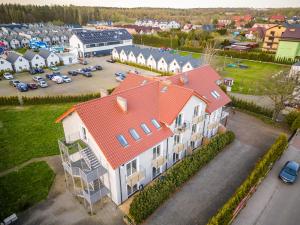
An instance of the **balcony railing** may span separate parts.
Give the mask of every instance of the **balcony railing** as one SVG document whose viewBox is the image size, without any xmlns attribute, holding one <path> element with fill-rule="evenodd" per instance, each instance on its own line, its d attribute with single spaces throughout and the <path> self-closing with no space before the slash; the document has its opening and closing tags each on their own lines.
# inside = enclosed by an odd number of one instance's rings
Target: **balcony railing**
<svg viewBox="0 0 300 225">
<path fill-rule="evenodd" d="M 204 121 L 205 116 L 204 115 L 200 115 L 200 116 L 193 117 L 192 122 L 193 124 L 202 123 L 200 122 Z"/>
<path fill-rule="evenodd" d="M 219 122 L 215 122 L 213 123 L 212 123 L 208 125 L 208 129 L 213 129 L 219 126 Z"/>
<path fill-rule="evenodd" d="M 107 189 L 104 185 L 99 189 L 95 190 L 91 190 L 89 193 L 88 190 L 83 190 L 80 195 L 81 196 L 85 198 L 90 204 L 92 204 L 98 201 L 109 193 L 109 189 Z"/>
<path fill-rule="evenodd" d="M 182 143 L 176 143 L 178 144 L 174 145 L 173 150 L 173 152 L 177 153 L 177 154 L 184 150 L 185 145 Z"/>
<path fill-rule="evenodd" d="M 163 165 L 166 161 L 165 157 L 164 156 L 161 156 L 157 157 L 158 158 L 152 160 L 152 166 L 156 168 L 158 168 Z"/>
<path fill-rule="evenodd" d="M 141 166 L 140 169 L 136 171 L 132 174 L 128 176 L 126 176 L 126 180 L 127 186 L 128 184 L 131 188 L 132 187 L 136 184 L 141 181 L 145 178 L 145 168 L 144 170 Z"/>
<path fill-rule="evenodd" d="M 188 128 L 189 130 L 190 124 L 190 123 L 186 121 L 187 122 L 183 122 L 182 124 L 176 126 L 174 132 L 177 133 L 182 133 L 186 131 Z"/>
<path fill-rule="evenodd" d="M 199 133 L 194 133 L 193 135 L 192 133 L 191 140 L 192 141 L 194 141 L 201 140 L 203 136 Z"/>
</svg>

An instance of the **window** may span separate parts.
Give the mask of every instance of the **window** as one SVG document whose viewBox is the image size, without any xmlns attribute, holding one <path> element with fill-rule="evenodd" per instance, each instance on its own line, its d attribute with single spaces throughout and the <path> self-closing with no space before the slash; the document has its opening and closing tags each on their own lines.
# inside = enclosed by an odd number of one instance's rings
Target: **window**
<svg viewBox="0 0 300 225">
<path fill-rule="evenodd" d="M 178 144 L 179 142 L 180 144 L 180 135 L 174 135 L 174 145 Z"/>
<path fill-rule="evenodd" d="M 215 90 L 211 92 L 211 94 L 214 98 L 218 99 L 220 96 L 220 94 L 216 91 Z"/>
<path fill-rule="evenodd" d="M 156 119 L 152 119 L 151 121 L 154 126 L 158 129 L 161 128 L 161 127 L 157 120 Z"/>
<path fill-rule="evenodd" d="M 196 142 L 192 141 L 190 143 L 192 149 L 195 149 L 195 143 Z"/>
<path fill-rule="evenodd" d="M 126 170 L 127 176 L 129 176 L 133 174 L 137 171 L 137 163 L 135 158 L 134 160 L 126 164 Z"/>
<path fill-rule="evenodd" d="M 123 135 L 118 135 L 117 138 L 120 144 L 124 147 L 128 146 L 128 142 L 127 141 Z"/>
<path fill-rule="evenodd" d="M 160 149 L 160 145 L 159 145 L 153 148 L 153 159 L 155 159 L 160 156 L 161 152 Z"/>
<path fill-rule="evenodd" d="M 173 153 L 173 163 L 177 162 L 179 159 L 179 154 L 175 153 Z"/>
<path fill-rule="evenodd" d="M 87 139 L 86 130 L 83 126 L 82 128 L 82 137 L 85 141 Z"/>
<path fill-rule="evenodd" d="M 4 61 L 1 61 L 1 64 L 4 64 Z"/>
<path fill-rule="evenodd" d="M 161 170 L 159 166 L 159 168 L 153 167 L 152 170 L 152 179 L 155 179 L 159 174 L 160 176 Z"/>
<path fill-rule="evenodd" d="M 192 133 L 196 133 L 197 131 L 197 124 L 193 124 L 192 127 Z"/>
<path fill-rule="evenodd" d="M 139 140 L 140 138 L 140 137 L 136 130 L 134 129 L 130 129 L 129 131 L 131 135 L 135 140 Z"/>
<path fill-rule="evenodd" d="M 181 126 L 182 122 L 182 116 L 183 118 L 182 114 L 179 114 L 176 119 L 175 122 L 175 127 Z"/>
<path fill-rule="evenodd" d="M 194 117 L 198 116 L 199 114 L 199 106 L 195 106 L 194 111 Z"/>
<path fill-rule="evenodd" d="M 36 55 L 36 59 L 39 59 L 38 55 L 37 57 Z"/>
<path fill-rule="evenodd" d="M 137 184 L 133 185 L 132 187 L 128 185 L 127 186 L 127 192 L 128 196 L 129 196 L 135 193 L 138 189 L 137 188 Z"/>
<path fill-rule="evenodd" d="M 22 62 L 22 58 L 19 58 L 19 61 Z"/>
<path fill-rule="evenodd" d="M 151 132 L 151 131 L 145 123 L 143 123 L 142 125 L 141 123 L 141 128 L 142 128 L 145 134 L 150 134 Z"/>
</svg>

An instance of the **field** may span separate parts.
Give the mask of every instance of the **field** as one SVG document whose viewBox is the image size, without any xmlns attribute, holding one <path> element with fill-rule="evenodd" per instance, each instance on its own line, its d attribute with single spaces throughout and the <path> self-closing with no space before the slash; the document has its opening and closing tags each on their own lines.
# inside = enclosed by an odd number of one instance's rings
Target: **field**
<svg viewBox="0 0 300 225">
<path fill-rule="evenodd" d="M 0 172 L 33 158 L 52 155 L 59 154 L 57 142 L 57 139 L 63 136 L 63 132 L 61 124 L 55 124 L 54 122 L 57 117 L 70 107 L 70 104 L 63 104 L 59 105 L 40 105 L 20 107 L 0 107 L 0 156 Z"/>
<path fill-rule="evenodd" d="M 14 213 L 24 210 L 29 207 L 39 202 L 47 197 L 50 188 L 54 179 L 55 175 L 51 168 L 50 168 L 46 162 L 36 162 L 28 165 L 19 170 L 20 171 L 10 173 L 0 178 L 0 220 Z"/>
<path fill-rule="evenodd" d="M 240 60 L 239 63 L 246 65 L 249 67 L 248 69 L 232 68 L 227 67 L 227 65 L 233 63 L 237 63 L 238 60 L 236 59 L 227 58 L 222 56 L 216 56 L 215 62 L 213 62 L 213 66 L 219 71 L 222 77 L 229 77 L 234 79 L 234 84 L 232 88 L 232 92 L 243 93 L 241 94 L 260 95 L 265 94 L 260 90 L 256 88 L 258 84 L 259 85 L 276 73 L 282 70 L 289 70 L 290 66 L 271 63 L 267 63 L 256 61 L 244 60 Z M 191 54 L 195 58 L 200 58 L 201 54 L 200 53 L 178 52 L 182 55 L 187 55 Z"/>
</svg>

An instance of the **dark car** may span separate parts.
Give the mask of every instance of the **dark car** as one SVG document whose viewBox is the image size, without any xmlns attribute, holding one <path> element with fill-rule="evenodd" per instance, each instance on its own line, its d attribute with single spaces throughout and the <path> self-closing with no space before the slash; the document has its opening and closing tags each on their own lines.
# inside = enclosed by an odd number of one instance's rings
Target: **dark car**
<svg viewBox="0 0 300 225">
<path fill-rule="evenodd" d="M 295 183 L 296 180 L 298 175 L 299 169 L 299 164 L 297 162 L 293 161 L 287 161 L 284 166 L 281 170 L 279 174 L 279 177 L 283 182 L 288 183 Z"/>
<path fill-rule="evenodd" d="M 28 88 L 27 84 L 23 83 L 20 82 L 19 85 L 18 83 L 16 87 L 19 91 L 24 92 L 28 91 Z"/>
<path fill-rule="evenodd" d="M 102 66 L 98 65 L 96 65 L 94 66 L 96 70 L 103 70 Z"/>
<path fill-rule="evenodd" d="M 39 73 L 44 73 L 44 72 L 43 68 L 36 68 L 36 72 Z"/>
<path fill-rule="evenodd" d="M 52 78 L 56 75 L 52 74 L 46 74 L 46 78 L 50 80 L 52 80 Z"/>
<path fill-rule="evenodd" d="M 9 82 L 9 83 L 11 86 L 16 87 L 18 83 L 19 85 L 20 81 L 16 80 L 12 80 L 10 81 Z"/>
<path fill-rule="evenodd" d="M 107 59 L 109 60 L 105 60 L 110 63 L 114 63 L 117 62 L 113 59 Z"/>
<path fill-rule="evenodd" d="M 44 73 L 44 70 L 41 68 L 33 68 L 29 71 L 32 75 L 40 73 Z"/>
<path fill-rule="evenodd" d="M 68 71 L 68 74 L 73 76 L 77 76 L 78 74 L 78 72 L 74 70 L 70 70 L 72 71 Z"/>
<path fill-rule="evenodd" d="M 93 71 L 89 68 L 82 68 L 81 70 L 84 72 L 90 72 Z"/>
<path fill-rule="evenodd" d="M 88 77 L 92 77 L 92 76 L 91 72 L 82 72 L 81 74 L 84 76 Z"/>
<path fill-rule="evenodd" d="M 29 89 L 37 89 L 38 87 L 39 86 L 35 83 L 28 83 L 27 85 Z"/>
<path fill-rule="evenodd" d="M 31 68 L 29 72 L 31 72 L 29 73 L 33 75 L 39 73 L 35 70 L 37 69 L 32 68 L 32 70 Z"/>
</svg>

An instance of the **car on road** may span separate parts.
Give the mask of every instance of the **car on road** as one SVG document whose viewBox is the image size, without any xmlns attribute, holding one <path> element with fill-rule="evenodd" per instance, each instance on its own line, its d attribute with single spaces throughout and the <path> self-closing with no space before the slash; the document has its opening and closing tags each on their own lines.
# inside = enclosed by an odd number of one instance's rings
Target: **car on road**
<svg viewBox="0 0 300 225">
<path fill-rule="evenodd" d="M 65 83 L 70 83 L 72 81 L 71 78 L 65 75 L 62 75 L 61 77 Z"/>
<path fill-rule="evenodd" d="M 21 82 L 17 84 L 16 87 L 20 92 L 24 92 L 28 91 L 28 87 L 26 83 L 23 83 Z"/>
<path fill-rule="evenodd" d="M 78 71 L 76 70 L 70 70 L 72 71 L 68 71 L 68 74 L 73 76 L 77 76 L 78 75 Z"/>
<path fill-rule="evenodd" d="M 82 75 L 88 77 L 92 77 L 92 76 L 91 72 L 81 72 Z"/>
<path fill-rule="evenodd" d="M 44 80 L 41 80 L 37 81 L 38 86 L 42 87 L 40 88 L 44 88 L 48 87 L 48 85 L 46 81 Z"/>
<path fill-rule="evenodd" d="M 3 75 L 4 78 L 8 80 L 14 79 L 13 75 L 11 73 L 5 72 Z"/>
<path fill-rule="evenodd" d="M 54 66 L 53 66 L 49 68 L 50 70 L 54 71 L 58 71 L 60 69 L 58 67 Z"/>
<path fill-rule="evenodd" d="M 44 78 L 43 78 L 40 76 L 33 76 L 33 78 L 32 79 L 37 82 L 40 81 L 45 81 Z"/>
<path fill-rule="evenodd" d="M 35 83 L 28 83 L 27 85 L 29 89 L 37 89 L 38 87 L 39 86 Z"/>
<path fill-rule="evenodd" d="M 97 70 L 103 70 L 102 66 L 98 65 L 96 65 L 93 67 Z"/>
<path fill-rule="evenodd" d="M 106 62 L 113 63 L 117 62 L 113 59 L 107 59 Z"/>
<path fill-rule="evenodd" d="M 298 163 L 294 161 L 287 161 L 281 170 L 279 174 L 279 178 L 284 182 L 287 183 L 291 183 L 291 184 L 295 183 L 296 180 L 298 175 L 299 169 L 299 163 Z"/>
<path fill-rule="evenodd" d="M 20 81 L 16 80 L 10 80 L 9 83 L 11 86 L 15 87 L 18 85 L 16 84 L 22 83 Z"/>
</svg>

